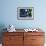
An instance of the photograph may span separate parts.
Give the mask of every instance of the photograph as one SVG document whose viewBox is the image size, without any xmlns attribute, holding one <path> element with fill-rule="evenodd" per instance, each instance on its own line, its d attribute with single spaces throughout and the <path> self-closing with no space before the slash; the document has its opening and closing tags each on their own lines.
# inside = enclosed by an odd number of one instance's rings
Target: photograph
<svg viewBox="0 0 46 46">
<path fill-rule="evenodd" d="M 17 18 L 21 20 L 33 20 L 34 18 L 34 8 L 32 7 L 18 7 L 17 10 Z"/>
</svg>

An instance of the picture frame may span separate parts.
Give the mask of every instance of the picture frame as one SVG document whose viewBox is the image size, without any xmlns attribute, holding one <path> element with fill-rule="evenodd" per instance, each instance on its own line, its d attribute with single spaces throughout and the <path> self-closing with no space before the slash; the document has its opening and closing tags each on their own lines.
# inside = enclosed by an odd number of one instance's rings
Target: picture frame
<svg viewBox="0 0 46 46">
<path fill-rule="evenodd" d="M 17 10 L 17 19 L 20 20 L 33 20 L 34 18 L 34 7 L 18 7 Z"/>
</svg>

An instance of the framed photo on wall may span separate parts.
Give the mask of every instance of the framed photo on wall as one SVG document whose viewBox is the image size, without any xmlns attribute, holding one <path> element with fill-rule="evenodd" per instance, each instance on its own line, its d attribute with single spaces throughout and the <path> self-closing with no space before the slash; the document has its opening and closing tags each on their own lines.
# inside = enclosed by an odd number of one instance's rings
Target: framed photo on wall
<svg viewBox="0 0 46 46">
<path fill-rule="evenodd" d="M 34 18 L 34 8 L 32 7 L 18 7 L 17 10 L 17 19 L 20 20 L 33 20 Z"/>
</svg>

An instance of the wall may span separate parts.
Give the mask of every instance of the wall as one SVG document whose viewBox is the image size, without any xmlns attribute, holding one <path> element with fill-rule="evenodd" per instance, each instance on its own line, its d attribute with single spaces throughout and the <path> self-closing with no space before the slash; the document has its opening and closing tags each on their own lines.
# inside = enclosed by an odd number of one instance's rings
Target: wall
<svg viewBox="0 0 46 46">
<path fill-rule="evenodd" d="M 46 2 L 45 0 L 16 0 L 18 1 L 14 0 L 1 0 L 1 11 L 0 20 L 0 24 L 3 24 L 7 26 L 7 25 L 11 24 L 15 25 L 16 28 L 27 28 L 31 27 L 29 28 L 34 27 L 39 27 L 40 26 L 44 28 L 45 30 L 46 26 L 45 23 L 46 25 L 46 20 L 45 22 L 46 18 L 46 4 L 45 6 Z M 34 20 L 17 20 L 17 7 L 26 7 L 24 6 L 29 7 L 34 7 Z"/>
<path fill-rule="evenodd" d="M 3 27 L 9 26 L 7 25 L 12 24 L 17 28 L 21 28 L 19 29 L 24 28 L 33 28 L 31 27 L 35 28 L 33 27 L 38 27 L 42 28 L 46 33 L 46 7 L 45 3 L 46 5 L 46 0 L 0 0 L 0 25 L 1 29 Z M 34 7 L 34 20 L 17 20 L 17 7 Z"/>
</svg>

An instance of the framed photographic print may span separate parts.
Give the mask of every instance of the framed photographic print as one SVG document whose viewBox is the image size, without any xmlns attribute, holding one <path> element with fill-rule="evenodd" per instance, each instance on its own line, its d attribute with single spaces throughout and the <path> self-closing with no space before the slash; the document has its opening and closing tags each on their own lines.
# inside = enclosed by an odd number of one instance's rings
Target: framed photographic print
<svg viewBox="0 0 46 46">
<path fill-rule="evenodd" d="M 20 20 L 33 20 L 34 18 L 34 8 L 32 7 L 18 7 L 17 10 L 17 18 Z"/>
</svg>

